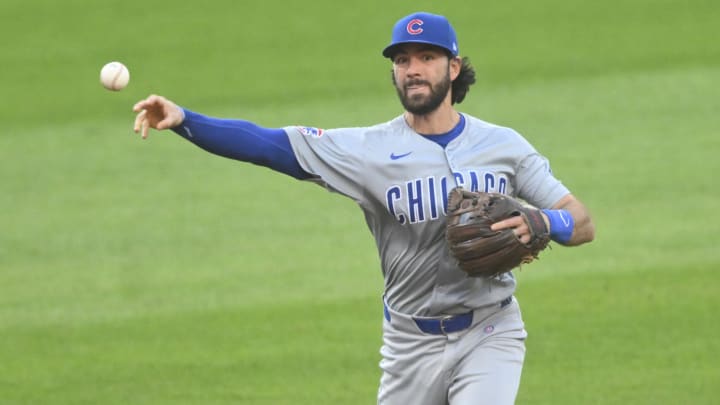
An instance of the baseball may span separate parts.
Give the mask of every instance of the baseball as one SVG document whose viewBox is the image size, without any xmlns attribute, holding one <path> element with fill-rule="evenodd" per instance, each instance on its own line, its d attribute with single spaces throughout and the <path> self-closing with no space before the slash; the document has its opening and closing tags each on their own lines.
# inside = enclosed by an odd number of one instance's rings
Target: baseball
<svg viewBox="0 0 720 405">
<path fill-rule="evenodd" d="M 100 73 L 100 81 L 107 90 L 118 91 L 126 87 L 129 81 L 129 72 L 126 66 L 120 62 L 114 61 L 103 66 Z"/>
</svg>

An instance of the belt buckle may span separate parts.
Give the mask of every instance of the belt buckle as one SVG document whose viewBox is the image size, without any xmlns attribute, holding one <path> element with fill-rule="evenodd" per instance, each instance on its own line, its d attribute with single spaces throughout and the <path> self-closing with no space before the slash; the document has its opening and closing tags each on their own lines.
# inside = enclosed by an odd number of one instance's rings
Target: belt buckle
<svg viewBox="0 0 720 405">
<path fill-rule="evenodd" d="M 443 333 L 441 334 L 447 335 L 448 333 L 445 329 L 445 321 L 449 321 L 453 319 L 455 317 L 451 315 L 447 315 L 445 316 L 444 316 L 439 320 L 440 330 Z"/>
</svg>

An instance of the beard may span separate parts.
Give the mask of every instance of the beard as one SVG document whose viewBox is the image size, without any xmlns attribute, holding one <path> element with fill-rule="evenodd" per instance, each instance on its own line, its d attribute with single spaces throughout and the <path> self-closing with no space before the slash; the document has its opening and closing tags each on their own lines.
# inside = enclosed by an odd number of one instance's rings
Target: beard
<svg viewBox="0 0 720 405">
<path fill-rule="evenodd" d="M 437 109 L 443 102 L 447 95 L 452 83 L 449 69 L 444 78 L 438 83 L 434 85 L 427 81 L 421 80 L 411 80 L 399 86 L 393 74 L 393 82 L 395 85 L 398 96 L 405 110 L 415 115 L 426 115 Z M 425 85 L 430 89 L 430 94 L 415 94 L 408 97 L 408 86 Z"/>
</svg>

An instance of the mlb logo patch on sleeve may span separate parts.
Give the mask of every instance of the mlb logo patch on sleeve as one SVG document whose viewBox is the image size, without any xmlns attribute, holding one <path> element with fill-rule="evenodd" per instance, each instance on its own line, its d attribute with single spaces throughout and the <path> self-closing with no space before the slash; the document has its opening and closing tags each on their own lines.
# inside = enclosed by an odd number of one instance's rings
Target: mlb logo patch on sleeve
<svg viewBox="0 0 720 405">
<path fill-rule="evenodd" d="M 318 138 L 322 136 L 324 132 L 323 129 L 321 129 L 313 127 L 301 127 L 299 126 L 295 128 L 302 134 L 302 135 L 316 137 Z"/>
</svg>

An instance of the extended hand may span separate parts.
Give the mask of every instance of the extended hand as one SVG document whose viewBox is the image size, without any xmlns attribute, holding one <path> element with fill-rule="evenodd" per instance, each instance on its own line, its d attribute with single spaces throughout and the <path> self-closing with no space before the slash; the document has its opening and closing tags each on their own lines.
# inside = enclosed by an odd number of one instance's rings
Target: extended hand
<svg viewBox="0 0 720 405">
<path fill-rule="evenodd" d="M 134 128 L 135 133 L 141 132 L 143 139 L 147 138 L 149 129 L 150 128 L 161 130 L 172 128 L 181 124 L 184 119 L 184 114 L 181 108 L 171 101 L 162 96 L 154 95 L 150 95 L 149 97 L 136 103 L 133 107 L 133 112 L 138 113 L 135 119 Z"/>
</svg>

